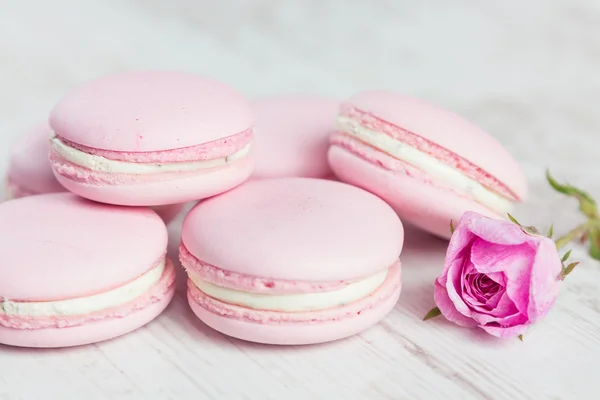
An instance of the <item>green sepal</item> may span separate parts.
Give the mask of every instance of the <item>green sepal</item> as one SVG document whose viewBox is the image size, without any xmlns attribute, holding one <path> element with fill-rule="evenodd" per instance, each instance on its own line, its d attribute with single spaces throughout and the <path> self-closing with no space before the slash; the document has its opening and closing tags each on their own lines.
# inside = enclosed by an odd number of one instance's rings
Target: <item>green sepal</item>
<svg viewBox="0 0 600 400">
<path fill-rule="evenodd" d="M 422 321 L 426 321 L 433 318 L 437 317 L 441 315 L 441 312 L 439 308 L 437 307 L 435 307 L 429 311 L 425 316 Z"/>
</svg>

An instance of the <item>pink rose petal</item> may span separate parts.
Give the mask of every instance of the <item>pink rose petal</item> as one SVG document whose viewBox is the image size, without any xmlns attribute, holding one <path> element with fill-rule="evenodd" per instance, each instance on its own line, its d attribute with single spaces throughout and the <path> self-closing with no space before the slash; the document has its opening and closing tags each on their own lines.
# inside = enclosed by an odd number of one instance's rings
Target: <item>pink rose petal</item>
<svg viewBox="0 0 600 400">
<path fill-rule="evenodd" d="M 529 318 L 532 323 L 545 316 L 553 305 L 557 297 L 562 282 L 558 278 L 562 268 L 561 261 L 554 242 L 547 238 L 540 238 L 536 256 L 532 268 L 530 277 L 529 302 L 529 306 L 527 311 Z"/>
<path fill-rule="evenodd" d="M 526 314 L 529 300 L 529 286 L 531 269 L 535 255 L 535 251 L 528 242 L 519 245 L 509 246 L 488 243 L 476 240 L 473 245 L 471 255 L 471 260 L 477 269 L 483 272 L 492 271 L 503 271 L 506 277 L 506 289 L 507 293 L 521 313 Z"/>
<path fill-rule="evenodd" d="M 520 271 L 524 269 L 528 270 L 535 256 L 535 251 L 528 243 L 524 243 L 517 245 L 504 245 L 488 242 L 481 239 L 476 239 L 473 243 L 471 250 L 471 261 L 479 272 L 488 274 L 491 273 L 504 272 L 508 278 L 509 271 Z"/>
<path fill-rule="evenodd" d="M 473 212 L 466 212 L 460 222 L 465 223 L 467 228 L 471 233 L 488 242 L 504 245 L 512 245 L 524 243 L 527 239 L 527 235 L 523 232 L 521 228 L 509 221 L 497 220 L 485 217 Z"/>
<path fill-rule="evenodd" d="M 470 316 L 470 310 L 462 298 L 459 292 L 463 291 L 459 287 L 460 283 L 460 279 L 463 269 L 465 258 L 461 257 L 453 261 L 450 265 L 445 286 L 447 294 L 453 303 L 456 310 L 466 316 Z"/>
<path fill-rule="evenodd" d="M 506 274 L 505 276 L 504 272 L 492 272 L 486 274 L 490 279 L 494 280 L 494 281 L 502 286 L 506 286 Z"/>
<path fill-rule="evenodd" d="M 460 326 L 472 328 L 477 326 L 477 323 L 471 318 L 465 316 L 458 311 L 454 305 L 454 304 L 448 295 L 446 288 L 437 281 L 436 280 L 434 288 L 434 299 L 437 306 L 446 319 Z"/>
<path fill-rule="evenodd" d="M 505 292 L 505 288 L 494 281 L 490 279 L 486 275 L 478 273 L 465 275 L 467 279 L 463 279 L 464 284 L 463 291 L 463 298 L 467 304 L 474 306 L 476 305 L 481 306 L 485 305 L 490 298 L 501 292 Z"/>
<path fill-rule="evenodd" d="M 490 310 L 498 306 L 499 303 L 501 299 L 505 294 L 505 290 L 502 290 L 504 291 L 498 293 L 492 297 L 486 302 L 485 306 Z"/>
<path fill-rule="evenodd" d="M 465 224 L 463 224 L 463 220 L 465 220 L 465 214 L 461 219 L 455 231 L 450 240 L 446 254 L 444 268 L 439 277 L 445 277 L 448 272 L 449 264 L 464 253 L 466 248 L 470 246 L 475 237 L 467 228 Z"/>
<path fill-rule="evenodd" d="M 489 312 L 484 313 L 472 312 L 472 318 L 474 319 L 481 325 L 492 323 L 497 323 L 503 326 L 510 326 L 513 321 L 517 321 L 518 324 L 527 321 L 527 317 L 520 313 L 510 298 L 506 294 L 500 298 L 498 306 Z"/>
</svg>

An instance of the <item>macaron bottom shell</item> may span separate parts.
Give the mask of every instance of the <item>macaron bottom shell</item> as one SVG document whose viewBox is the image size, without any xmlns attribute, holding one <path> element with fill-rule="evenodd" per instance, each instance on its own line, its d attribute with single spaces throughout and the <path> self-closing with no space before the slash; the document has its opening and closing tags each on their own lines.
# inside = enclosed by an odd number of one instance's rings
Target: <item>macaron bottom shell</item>
<svg viewBox="0 0 600 400">
<path fill-rule="evenodd" d="M 382 167 L 373 162 L 354 153 L 348 149 L 333 145 L 329 150 L 328 156 L 329 162 L 334 172 L 340 180 L 368 191 L 380 197 L 393 207 L 403 221 L 407 222 L 441 238 L 450 238 L 450 220 L 457 222 L 465 211 L 473 211 L 492 218 L 501 218 L 498 214 L 469 198 L 465 195 L 461 195 L 440 185 L 436 185 L 434 181 L 427 181 L 421 176 L 413 176 L 406 170 L 397 170 L 393 171 Z M 382 153 L 377 156 L 381 158 L 391 157 Z"/>
<path fill-rule="evenodd" d="M 168 205 L 206 198 L 226 191 L 244 182 L 251 174 L 254 164 L 254 159 L 251 153 L 246 156 L 228 165 L 197 171 L 193 174 L 187 173 L 181 177 L 171 173 L 171 179 L 165 180 L 155 175 L 151 175 L 142 180 L 125 184 L 87 183 L 92 180 L 92 171 L 71 164 L 67 170 L 54 166 L 54 173 L 59 182 L 68 190 L 84 198 L 108 204 L 134 206 L 153 206 Z M 119 180 L 117 175 L 114 180 Z"/>
<path fill-rule="evenodd" d="M 66 328 L 53 328 L 29 330 L 23 330 L 8 328 L 0 326 L 0 343 L 13 346 L 35 348 L 54 348 L 80 346 L 112 339 L 134 331 L 150 322 L 160 315 L 169 304 L 174 294 L 174 290 L 161 300 L 143 309 L 119 319 L 111 319 L 98 321 L 83 325 Z"/>
<path fill-rule="evenodd" d="M 208 326 L 226 335 L 251 342 L 276 345 L 304 345 L 322 343 L 341 339 L 355 335 L 378 323 L 395 307 L 401 292 L 401 279 L 400 264 L 398 261 L 391 269 L 385 281 L 374 293 L 353 303 L 326 310 L 301 313 L 289 313 L 272 311 L 254 310 L 230 304 L 208 297 L 200 292 L 191 281 L 188 281 L 188 301 L 195 315 Z M 210 299 L 211 305 L 203 304 L 203 299 Z"/>
<path fill-rule="evenodd" d="M 161 314 L 170 303 L 175 293 L 175 270 L 171 261 L 167 259 L 167 266 L 160 280 L 150 291 L 156 294 L 146 294 L 131 303 L 101 312 L 91 320 L 85 321 L 88 317 L 84 315 L 79 316 L 65 317 L 71 321 L 76 321 L 77 325 L 62 327 L 45 327 L 35 328 L 32 320 L 31 326 L 27 326 L 27 320 L 22 320 L 24 324 L 23 328 L 16 328 L 0 325 L 0 344 L 20 347 L 39 348 L 50 348 L 71 347 L 94 343 L 112 339 L 129 333 L 149 323 Z M 80 318 L 84 322 L 77 322 Z"/>
</svg>

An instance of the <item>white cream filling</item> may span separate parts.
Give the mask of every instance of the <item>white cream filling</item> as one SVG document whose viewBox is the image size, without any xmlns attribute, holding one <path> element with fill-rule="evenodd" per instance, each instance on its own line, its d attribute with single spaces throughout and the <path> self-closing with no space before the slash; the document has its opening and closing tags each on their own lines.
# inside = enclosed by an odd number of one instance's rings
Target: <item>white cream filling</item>
<svg viewBox="0 0 600 400">
<path fill-rule="evenodd" d="M 13 301 L 6 299 L 0 303 L 0 312 L 4 311 L 8 316 L 31 317 L 43 317 L 83 315 L 123 305 L 143 295 L 161 279 L 165 266 L 165 259 L 163 258 L 158 265 L 138 278 L 125 285 L 112 290 L 87 297 L 77 298 L 57 301 L 39 302 L 23 302 Z"/>
<path fill-rule="evenodd" d="M 351 303 L 367 296 L 377 290 L 387 278 L 388 269 L 366 278 L 352 283 L 338 290 L 323 292 L 282 295 L 275 295 L 244 292 L 218 286 L 200 279 L 197 275 L 190 274 L 190 278 L 197 288 L 209 296 L 224 302 L 252 309 L 288 312 L 304 312 L 329 309 Z"/>
<path fill-rule="evenodd" d="M 399 141 L 384 133 L 374 131 L 345 116 L 338 116 L 337 125 L 340 131 L 374 147 L 397 159 L 409 163 L 457 190 L 469 194 L 475 201 L 500 214 L 504 214 L 512 209 L 512 202 L 505 197 L 493 191 L 454 168 L 449 166 L 434 158 L 404 143 Z"/>
<path fill-rule="evenodd" d="M 56 136 L 52 136 L 50 140 L 52 149 L 63 158 L 72 163 L 94 171 L 113 173 L 136 174 L 151 174 L 171 172 L 183 172 L 211 168 L 221 166 L 230 163 L 243 157 L 250 151 L 251 144 L 228 156 L 215 159 L 189 162 L 155 163 L 136 163 L 113 160 L 111 160 L 101 156 L 90 154 L 69 146 Z"/>
</svg>

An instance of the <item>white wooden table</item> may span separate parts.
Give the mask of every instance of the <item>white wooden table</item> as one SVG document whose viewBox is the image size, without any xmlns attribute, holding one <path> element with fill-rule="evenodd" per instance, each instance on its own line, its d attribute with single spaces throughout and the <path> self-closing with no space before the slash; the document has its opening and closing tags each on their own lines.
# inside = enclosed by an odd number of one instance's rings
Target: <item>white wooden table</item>
<svg viewBox="0 0 600 400">
<path fill-rule="evenodd" d="M 214 1 L 174 0 L 91 1 L 87 0 L 19 1 L 0 0 L 0 172 L 4 172 L 10 142 L 24 129 L 44 116 L 57 98 L 71 86 L 98 75 L 126 69 L 177 69 L 203 73 L 228 82 L 251 97 L 281 93 L 312 92 L 343 97 L 363 88 L 388 88 L 427 98 L 466 115 L 498 137 L 522 163 L 531 181 L 531 201 L 516 212 L 520 220 L 546 228 L 553 221 L 559 234 L 579 222 L 574 203 L 551 192 L 542 178 L 545 167 L 550 165 L 557 176 L 581 185 L 600 198 L 600 72 L 600 5 L 594 0 L 476 2 L 467 0 L 410 2 L 406 1 Z M 500 341 L 479 332 L 462 329 L 440 320 L 421 322 L 421 318 L 432 306 L 433 281 L 441 269 L 445 244 L 424 234 L 409 231 L 403 256 L 405 287 L 396 309 L 382 323 L 358 336 L 334 343 L 307 347 L 269 347 L 229 339 L 209 329 L 192 316 L 181 292 L 163 315 L 143 329 L 116 340 L 80 348 L 57 350 L 27 350 L 0 346 L 0 400 L 11 399 L 233 399 L 598 399 L 600 389 L 600 263 L 588 259 L 583 249 L 576 246 L 573 257 L 584 261 L 566 281 L 557 303 L 547 318 L 529 331 L 523 344 L 517 340 Z M 173 224 L 171 250 L 177 247 L 178 231 Z"/>
</svg>

